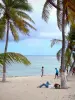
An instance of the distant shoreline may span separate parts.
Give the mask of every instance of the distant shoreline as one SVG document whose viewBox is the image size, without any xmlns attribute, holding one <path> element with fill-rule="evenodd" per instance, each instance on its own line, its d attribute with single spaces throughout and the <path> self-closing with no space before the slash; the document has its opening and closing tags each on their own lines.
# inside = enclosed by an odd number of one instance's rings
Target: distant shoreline
<svg viewBox="0 0 75 100">
<path fill-rule="evenodd" d="M 17 77 L 41 77 L 41 75 L 34 75 L 22 76 L 8 76 L 6 75 L 7 78 L 11 78 L 14 77 L 12 78 Z M 47 76 L 54 76 L 54 74 L 47 74 L 42 77 Z M 3 77 L 1 76 L 0 76 L 1 79 Z"/>
</svg>

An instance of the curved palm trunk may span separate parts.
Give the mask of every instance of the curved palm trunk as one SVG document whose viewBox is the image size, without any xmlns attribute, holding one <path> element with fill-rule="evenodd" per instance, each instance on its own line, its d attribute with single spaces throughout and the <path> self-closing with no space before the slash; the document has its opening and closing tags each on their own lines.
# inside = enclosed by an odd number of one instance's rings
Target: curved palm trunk
<svg viewBox="0 0 75 100">
<path fill-rule="evenodd" d="M 4 59 L 3 70 L 3 74 L 2 81 L 5 82 L 6 80 L 6 62 L 5 64 L 6 60 L 6 54 L 8 45 L 8 41 L 9 29 L 9 20 L 7 20 L 7 29 L 6 40 L 4 53 L 5 55 L 4 54 Z"/>
<path fill-rule="evenodd" d="M 64 23 L 65 12 L 64 7 L 65 9 L 64 4 L 63 2 L 63 10 L 62 23 L 62 50 L 61 63 L 61 71 L 62 69 L 61 74 L 61 88 L 66 88 L 67 87 L 66 82 L 65 67 L 65 54 L 64 56 L 65 52 L 65 34 L 64 27 L 65 21 Z M 63 1 L 64 3 L 64 0 Z"/>
</svg>

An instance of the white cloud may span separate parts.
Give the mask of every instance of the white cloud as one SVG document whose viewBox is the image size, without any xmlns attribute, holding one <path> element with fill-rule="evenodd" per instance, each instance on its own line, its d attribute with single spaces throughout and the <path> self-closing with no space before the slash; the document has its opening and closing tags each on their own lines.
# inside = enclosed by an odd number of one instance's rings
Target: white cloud
<svg viewBox="0 0 75 100">
<path fill-rule="evenodd" d="M 40 32 L 40 37 L 45 38 L 60 38 L 61 40 L 62 37 L 62 35 L 59 31 L 59 33 L 53 33 L 55 32 L 50 33 L 46 32 Z"/>
<path fill-rule="evenodd" d="M 2 3 L 2 0 L 0 0 L 0 3 Z"/>
</svg>

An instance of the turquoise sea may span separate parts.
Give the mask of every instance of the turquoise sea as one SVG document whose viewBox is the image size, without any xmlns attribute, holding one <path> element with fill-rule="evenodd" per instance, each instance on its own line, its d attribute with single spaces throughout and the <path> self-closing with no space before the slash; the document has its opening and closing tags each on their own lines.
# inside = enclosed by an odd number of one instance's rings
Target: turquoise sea
<svg viewBox="0 0 75 100">
<path fill-rule="evenodd" d="M 55 73 L 55 68 L 59 68 L 60 66 L 60 62 L 57 61 L 56 56 L 26 56 L 31 63 L 31 65 L 27 66 L 24 65 L 19 63 L 12 63 L 11 65 L 7 65 L 7 76 L 34 76 L 41 75 L 41 67 L 44 66 L 44 74 L 46 75 L 50 75 Z M 1 75 L 3 74 L 1 73 L 0 73 Z"/>
</svg>

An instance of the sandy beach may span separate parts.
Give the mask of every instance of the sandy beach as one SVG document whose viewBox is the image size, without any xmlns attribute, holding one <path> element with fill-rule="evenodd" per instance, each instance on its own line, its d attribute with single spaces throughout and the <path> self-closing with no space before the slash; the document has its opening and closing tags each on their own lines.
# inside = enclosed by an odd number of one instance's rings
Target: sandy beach
<svg viewBox="0 0 75 100">
<path fill-rule="evenodd" d="M 20 77 L 11 77 L 7 78 L 7 82 L 5 83 L 0 82 L 0 100 L 75 100 L 75 76 L 70 76 L 68 81 L 67 84 L 69 88 L 67 89 L 53 89 L 42 87 L 44 88 L 37 88 L 37 86 L 39 86 L 41 84 L 46 82 L 47 81 L 51 82 L 52 84 L 56 83 L 60 83 L 60 79 L 54 79 L 54 76 L 52 75 L 48 76 L 43 76 L 45 77 L 36 76 Z M 1 77 L 0 79 L 1 81 Z"/>
</svg>

